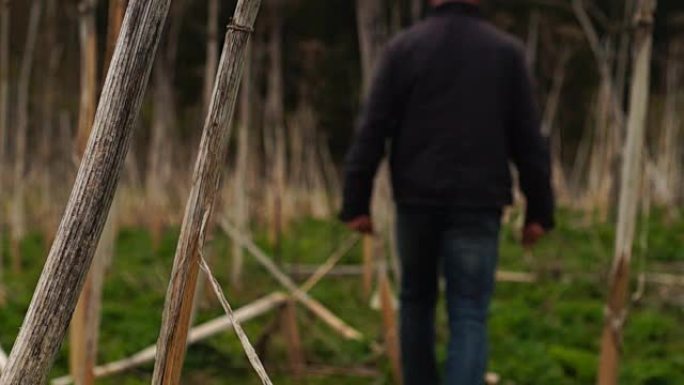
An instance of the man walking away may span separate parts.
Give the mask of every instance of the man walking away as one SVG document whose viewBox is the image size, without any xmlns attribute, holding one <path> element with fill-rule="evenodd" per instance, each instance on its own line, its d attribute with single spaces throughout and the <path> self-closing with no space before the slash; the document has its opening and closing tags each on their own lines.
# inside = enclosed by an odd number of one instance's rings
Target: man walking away
<svg viewBox="0 0 684 385">
<path fill-rule="evenodd" d="M 427 19 L 401 34 L 390 42 L 380 63 L 361 118 L 359 130 L 346 159 L 344 201 L 340 218 L 353 230 L 368 233 L 374 231 L 370 215 L 370 199 L 375 174 L 389 141 L 392 184 L 397 213 L 396 232 L 402 268 L 400 331 L 404 381 L 405 385 L 437 385 L 439 380 L 435 357 L 435 310 L 438 294 L 438 274 L 441 269 L 446 280 L 446 293 L 450 335 L 445 380 L 448 385 L 482 385 L 488 356 L 486 324 L 498 257 L 498 243 L 502 208 L 512 202 L 509 160 L 515 164 L 527 203 L 523 242 L 528 248 L 554 226 L 554 201 L 550 181 L 550 158 L 547 145 L 540 134 L 539 115 L 522 44 L 481 19 L 477 0 L 447 1 L 431 0 L 432 10 Z"/>
</svg>

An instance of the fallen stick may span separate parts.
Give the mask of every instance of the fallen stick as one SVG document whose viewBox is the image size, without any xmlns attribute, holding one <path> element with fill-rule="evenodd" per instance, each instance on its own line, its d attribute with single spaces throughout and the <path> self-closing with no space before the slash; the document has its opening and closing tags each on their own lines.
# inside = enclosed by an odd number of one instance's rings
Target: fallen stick
<svg viewBox="0 0 684 385">
<path fill-rule="evenodd" d="M 520 283 L 533 283 L 538 280 L 537 276 L 533 273 L 524 272 L 504 271 L 497 271 L 496 277 L 497 281 L 501 282 Z M 326 275 L 339 277 L 348 276 L 357 276 L 363 274 L 364 266 L 360 265 L 341 265 L 332 268 Z M 300 264 L 285 264 L 285 270 L 293 275 L 310 275 L 320 266 Z M 678 282 L 674 279 L 671 279 L 672 282 Z M 660 278 L 664 281 L 668 278 Z M 684 284 L 684 276 L 681 280 Z"/>
<path fill-rule="evenodd" d="M 520 272 L 504 271 L 496 271 L 496 280 L 500 282 L 523 283 L 533 283 L 537 281 L 537 276 L 533 273 Z"/>
<path fill-rule="evenodd" d="M 666 286 L 684 286 L 684 276 L 671 274 L 661 273 L 645 273 L 645 282 L 655 284 Z"/>
<path fill-rule="evenodd" d="M 156 345 L 152 345 L 127 358 L 96 367 L 94 371 L 96 379 L 120 373 L 154 360 L 156 353 Z M 234 312 L 235 318 L 240 322 L 245 322 L 255 318 L 285 303 L 290 298 L 283 293 L 275 292 L 239 309 Z M 328 259 L 302 286 L 302 290 L 306 292 L 313 288 L 358 241 L 358 236 L 352 236 L 339 247 Z M 228 329 L 232 327 L 232 322 L 229 316 L 223 316 L 192 328 L 189 333 L 188 340 L 188 345 L 201 341 Z M 69 385 L 73 383 L 71 376 L 65 376 L 52 380 L 51 385 Z"/>
<path fill-rule="evenodd" d="M 200 266 L 205 273 L 226 314 L 231 321 L 233 328 L 239 339 L 246 355 L 252 366 L 264 385 L 273 385 L 258 355 L 250 342 L 239 321 L 235 317 L 233 310 L 221 288 L 220 285 L 214 276 L 204 257 L 200 253 Z"/>
<path fill-rule="evenodd" d="M 120 373 L 135 367 L 154 361 L 156 353 L 156 345 L 152 345 L 127 358 L 96 367 L 94 371 L 96 379 Z M 246 322 L 264 314 L 286 302 L 289 297 L 281 292 L 275 292 L 243 307 L 234 312 L 235 319 L 239 322 Z M 201 341 L 228 329 L 232 327 L 232 322 L 229 316 L 223 316 L 192 328 L 188 336 L 188 345 Z M 51 385 L 68 385 L 73 383 L 71 376 L 64 376 L 51 381 Z"/>
<path fill-rule="evenodd" d="M 301 290 L 308 293 L 320 280 L 331 272 L 343 256 L 345 256 L 359 241 L 360 237 L 357 235 L 353 235 L 348 238 L 341 245 L 328 259 L 324 264 L 318 267 L 307 281 L 302 285 Z"/>
<path fill-rule="evenodd" d="M 220 222 L 221 228 L 236 242 L 240 243 L 281 285 L 285 287 L 296 300 L 300 302 L 329 326 L 347 339 L 355 340 L 359 340 L 363 337 L 360 332 L 348 325 L 319 302 L 312 298 L 305 292 L 296 286 L 294 282 L 278 268 L 272 260 L 250 239 L 242 234 L 232 226 L 224 218 Z"/>
</svg>

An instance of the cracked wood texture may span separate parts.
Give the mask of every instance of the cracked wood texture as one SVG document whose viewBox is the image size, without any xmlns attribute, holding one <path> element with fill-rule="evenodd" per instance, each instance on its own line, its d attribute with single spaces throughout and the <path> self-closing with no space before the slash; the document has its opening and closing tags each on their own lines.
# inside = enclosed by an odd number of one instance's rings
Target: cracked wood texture
<svg viewBox="0 0 684 385">
<path fill-rule="evenodd" d="M 260 7 L 260 0 L 238 0 L 234 14 L 232 24 L 228 27 L 207 117 L 204 124 L 204 128 L 194 172 L 192 188 L 187 202 L 166 299 L 159 339 L 157 345 L 157 354 L 152 383 L 154 385 L 179 384 L 182 366 L 184 359 L 195 286 L 197 281 L 200 254 L 205 242 L 205 233 L 218 192 L 227 145 L 241 78 L 247 44 Z"/>
<path fill-rule="evenodd" d="M 92 132 L 66 209 L 22 327 L 0 381 L 0 385 L 32 385 L 44 383 L 57 352 L 62 342 L 91 262 L 111 204 L 115 189 L 129 145 L 135 119 L 140 107 L 162 30 L 169 8 L 170 0 L 132 0 L 129 6 L 99 103 Z"/>
</svg>

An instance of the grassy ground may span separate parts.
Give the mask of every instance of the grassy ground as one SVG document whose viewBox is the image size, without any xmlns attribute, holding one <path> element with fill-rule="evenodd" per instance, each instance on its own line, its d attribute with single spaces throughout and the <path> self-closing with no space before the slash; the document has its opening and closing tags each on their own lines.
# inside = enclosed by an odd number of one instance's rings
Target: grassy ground
<svg viewBox="0 0 684 385">
<path fill-rule="evenodd" d="M 490 369 L 500 374 L 504 384 L 565 385 L 593 384 L 597 362 L 598 338 L 602 324 L 606 275 L 611 261 L 613 233 L 610 225 L 584 226 L 585 218 L 565 212 L 557 231 L 536 250 L 533 257 L 525 257 L 509 227 L 502 234 L 501 268 L 511 270 L 537 271 L 543 279 L 537 284 L 500 283 L 497 288 L 489 329 L 492 343 Z M 365 334 L 367 340 L 361 343 L 344 341 L 302 309 L 298 315 L 308 363 L 313 368 L 371 368 L 377 373 L 373 377 L 348 374 L 310 375 L 303 381 L 294 381 L 288 373 L 285 343 L 279 333 L 266 333 L 277 321 L 276 314 L 269 314 L 244 325 L 252 340 L 264 347 L 264 358 L 276 384 L 390 384 L 387 361 L 373 355 L 368 342 L 381 339 L 380 314 L 369 309 L 358 278 L 324 279 L 311 294 Z M 123 358 L 156 341 L 176 239 L 176 230 L 167 232 L 159 249 L 154 251 L 148 234 L 144 229 L 122 229 L 119 236 L 116 255 L 105 286 L 99 361 L 106 362 Z M 632 305 L 624 336 L 624 360 L 621 369 L 621 385 L 684 384 L 684 293 L 682 289 L 647 286 L 645 295 Z M 189 347 L 184 374 L 183 384 L 258 384 L 247 363 L 233 333 L 229 331 Z M 667 219 L 662 215 L 657 215 L 640 231 L 642 242 L 634 262 L 636 273 L 646 270 L 684 274 L 684 218 Z M 0 310 L 0 342 L 6 350 L 11 346 L 28 305 L 46 253 L 41 237 L 33 234 L 23 242 L 24 273 L 7 277 L 8 301 Z M 282 248 L 282 261 L 320 264 L 348 233 L 334 223 L 305 220 L 292 226 Z M 226 294 L 237 308 L 279 288 L 277 284 L 248 257 L 244 289 L 237 291 L 226 286 Z M 217 233 L 211 242 L 212 266 L 221 282 L 226 283 L 230 264 L 228 239 Z M 149 383 L 153 365 L 146 365 L 128 373 L 98 382 L 102 384 L 135 385 Z M 210 301 L 201 310 L 198 323 L 222 314 L 216 302 Z M 63 375 L 67 369 L 67 349 L 66 345 L 55 364 L 53 376 Z M 441 342 L 447 339 L 444 310 L 440 307 L 438 332 Z M 358 249 L 345 258 L 344 263 L 358 263 L 360 258 Z M 438 356 L 443 360 L 446 352 L 442 346 Z"/>
</svg>

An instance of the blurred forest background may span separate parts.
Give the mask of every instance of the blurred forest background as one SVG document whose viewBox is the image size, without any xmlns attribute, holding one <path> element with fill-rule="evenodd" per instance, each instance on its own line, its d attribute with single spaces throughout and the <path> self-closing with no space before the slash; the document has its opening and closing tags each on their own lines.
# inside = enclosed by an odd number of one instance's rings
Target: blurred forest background
<svg viewBox="0 0 684 385">
<path fill-rule="evenodd" d="M 509 384 L 586 384 L 594 380 L 605 290 L 602 284 L 610 266 L 633 57 L 633 0 L 489 0 L 482 3 L 485 18 L 524 41 L 535 78 L 543 120 L 542 130 L 552 143 L 555 186 L 561 208 L 558 231 L 531 257 L 516 245 L 521 202 L 507 215 L 502 260 L 503 268 L 535 272 L 537 283 L 504 283 L 493 309 L 493 370 Z M 217 214 L 253 236 L 283 268 L 300 277 L 297 266 L 322 262 L 322 256 L 342 239 L 343 229 L 333 220 L 339 205 L 341 166 L 375 61 L 390 37 L 420 20 L 428 10 L 420 0 L 264 0 L 247 60 Z M 0 0 L 0 346 L 11 347 L 74 180 L 114 42 L 112 28 L 120 22 L 123 0 Z M 105 235 L 111 245 L 104 295 L 99 361 L 118 359 L 154 342 L 173 253 L 225 30 L 236 1 L 174 0 Z M 658 289 L 635 297 L 635 327 L 627 326 L 626 366 L 621 373 L 625 384 L 684 384 L 684 289 L 684 216 L 684 3 L 678 0 L 659 0 L 656 12 L 637 254 L 638 286 L 654 284 Z M 365 346 L 335 341 L 316 326 L 304 342 L 308 364 L 330 365 L 318 370 L 308 383 L 346 383 L 331 366 L 355 367 L 343 373 L 350 383 L 384 383 L 391 369 Z M 236 304 L 246 304 L 274 287 L 241 255 L 245 252 L 219 232 L 212 242 L 219 277 L 233 285 Z M 237 379 L 250 378 L 234 341 L 225 336 L 190 350 L 186 383 L 229 384 L 220 370 L 228 359 Z M 315 295 L 372 337 L 381 334 L 381 323 L 354 279 L 342 278 L 313 291 Z M 271 319 L 249 324 L 248 331 L 268 342 Z M 144 368 L 110 383 L 142 383 L 151 370 Z M 197 319 L 202 321 L 218 315 L 216 303 L 206 300 Z M 69 371 L 66 352 L 57 363 L 56 375 Z M 346 263 L 362 263 L 362 250 L 354 250 Z M 274 357 L 286 357 L 288 348 L 276 345 Z M 290 373 L 285 369 L 279 383 L 292 383 Z M 316 323 L 300 314 L 300 323 Z"/>
</svg>

